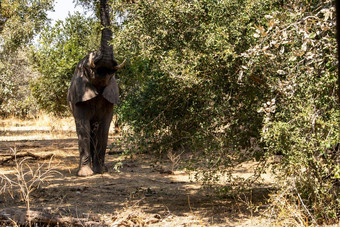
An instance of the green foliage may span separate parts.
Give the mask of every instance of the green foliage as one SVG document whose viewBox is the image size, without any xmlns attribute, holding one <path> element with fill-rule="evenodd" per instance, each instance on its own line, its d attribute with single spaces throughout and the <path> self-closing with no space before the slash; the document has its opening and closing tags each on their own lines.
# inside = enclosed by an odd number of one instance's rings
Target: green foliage
<svg viewBox="0 0 340 227">
<path fill-rule="evenodd" d="M 129 57 L 130 63 L 128 70 L 121 72 L 120 81 L 123 92 L 123 101 L 120 110 L 121 120 L 130 125 L 138 149 L 157 151 L 178 150 L 182 149 L 196 151 L 200 154 L 193 157 L 188 168 L 198 169 L 201 173 L 198 177 L 206 181 L 214 179 L 217 173 L 232 169 L 235 165 L 246 160 L 261 159 L 264 153 L 255 148 L 262 126 L 262 115 L 257 111 L 268 91 L 262 80 L 257 78 L 240 81 L 239 73 L 241 69 L 242 53 L 255 43 L 254 25 L 262 22 L 265 14 L 276 7 L 276 2 L 263 0 L 252 1 L 188 1 L 139 1 L 133 4 L 114 4 L 116 15 L 123 19 L 115 25 L 116 29 L 114 47 L 119 56 Z"/>
<path fill-rule="evenodd" d="M 53 9 L 53 0 L 30 0 L 32 1 L 22 0 L 13 1 L 7 0 L 1 0 L 0 3 L 0 116 L 16 115 L 17 116 L 24 117 L 30 112 L 36 110 L 36 106 L 28 90 L 28 83 L 34 75 L 32 74 L 27 57 L 27 49 L 23 47 L 29 43 L 38 32 L 46 25 L 47 19 L 47 11 Z"/>
<path fill-rule="evenodd" d="M 141 151 L 180 154 L 188 151 L 191 155 L 185 164 L 188 169 L 197 172 L 196 177 L 204 182 L 215 182 L 220 173 L 228 172 L 228 183 L 233 181 L 232 169 L 244 161 L 262 161 L 270 164 L 281 188 L 279 197 L 285 203 L 272 203 L 277 216 L 283 215 L 281 205 L 294 207 L 293 213 L 298 210 L 300 219 L 307 223 L 330 223 L 339 219 L 340 213 L 339 187 L 340 183 L 339 122 L 339 104 L 336 98 L 337 63 L 336 54 L 334 2 L 329 0 L 285 1 L 283 5 L 281 0 L 222 0 L 130 1 L 112 1 L 115 19 L 113 44 L 116 59 L 129 58 L 127 65 L 118 75 L 122 102 L 117 111 L 127 133 L 128 147 Z M 40 75 L 31 84 L 32 92 L 42 109 L 58 114 L 65 114 L 67 89 L 76 65 L 88 52 L 98 48 L 100 24 L 92 18 L 86 18 L 78 14 L 43 31 L 39 40 L 39 45 L 33 48 L 31 59 Z M 13 105 L 13 98 L 23 95 L 17 75 L 24 75 L 28 70 L 17 70 L 15 66 L 28 64 L 13 57 L 0 61 L 0 96 L 1 114 L 5 115 Z M 0 19 L 0 34 L 9 34 L 9 26 L 20 21 L 16 15 L 10 14 L 9 1 L 2 3 Z M 20 38 L 21 42 L 17 42 L 8 35 L 1 39 L 1 51 L 12 49 L 30 39 Z M 97 1 L 80 0 L 76 2 L 97 12 Z M 282 158 L 277 164 L 269 161 L 278 154 Z M 30 32 L 34 26 L 39 31 L 40 22 L 28 28 Z M 37 18 L 44 18 L 43 10 Z"/>
<path fill-rule="evenodd" d="M 53 9 L 54 0 L 18 0 L 14 1 L 8 0 L 1 0 L 0 5 L 0 53 L 2 56 L 7 55 L 13 52 L 23 45 L 26 44 L 32 40 L 35 34 L 36 34 L 43 28 L 46 23 L 47 19 L 47 11 Z"/>
<path fill-rule="evenodd" d="M 263 115 L 262 140 L 265 144 L 265 148 L 268 155 L 281 154 L 283 159 L 275 165 L 275 173 L 282 182 L 291 181 L 295 182 L 297 192 L 308 209 L 313 214 L 316 221 L 321 222 L 336 220 L 340 216 L 339 177 L 340 156 L 339 145 L 339 104 L 336 97 L 337 85 L 337 68 L 335 30 L 335 11 L 332 1 L 325 1 L 307 6 L 293 1 L 285 5 L 284 12 L 275 11 L 266 16 L 267 22 L 256 27 L 256 35 L 259 39 L 257 44 L 244 53 L 244 68 L 242 75 L 244 79 L 259 71 L 267 78 L 267 83 L 270 93 L 259 110 Z M 302 210 L 306 217 L 312 218 L 306 210 Z M 293 204 L 295 198 L 291 196 Z"/>
<path fill-rule="evenodd" d="M 49 112 L 56 114 L 64 114 L 67 109 L 66 99 L 68 87 L 72 77 L 75 68 L 79 61 L 87 55 L 91 51 L 97 48 L 98 43 L 98 23 L 92 18 L 87 18 L 77 13 L 67 18 L 65 22 L 61 21 L 57 21 L 53 27 L 46 28 L 42 33 L 38 41 L 40 44 L 33 49 L 31 58 L 35 65 L 36 70 L 42 75 L 31 83 L 31 87 L 33 94 L 41 108 Z"/>
<path fill-rule="evenodd" d="M 187 163 L 187 168 L 196 170 L 198 178 L 206 181 L 217 180 L 218 173 L 232 170 L 235 165 L 248 160 L 269 160 L 273 155 L 282 154 L 282 162 L 276 164 L 274 170 L 279 179 L 285 182 L 288 176 L 294 178 L 297 193 L 306 207 L 305 216 L 318 222 L 330 222 L 339 218 L 339 150 L 336 146 L 339 140 L 339 104 L 336 99 L 336 53 L 334 8 L 331 1 L 289 1 L 284 4 L 280 1 L 238 1 L 234 0 L 216 1 L 209 0 L 193 1 L 145 1 L 130 3 L 116 1 L 113 8 L 120 20 L 114 25 L 115 37 L 114 48 L 119 55 L 131 59 L 127 68 L 120 76 L 123 100 L 119 113 L 123 122 L 129 126 L 127 131 L 135 149 L 147 151 L 172 152 L 191 151 L 195 153 Z M 298 201 L 292 198 L 291 203 Z"/>
<path fill-rule="evenodd" d="M 10 115 L 14 115 L 20 117 L 25 117 L 35 111 L 37 107 L 34 102 L 28 90 L 28 85 L 33 76 L 31 72 L 32 68 L 30 67 L 28 58 L 27 58 L 25 50 L 21 50 L 14 53 L 1 61 L 0 62 L 0 117 L 7 117 Z"/>
</svg>

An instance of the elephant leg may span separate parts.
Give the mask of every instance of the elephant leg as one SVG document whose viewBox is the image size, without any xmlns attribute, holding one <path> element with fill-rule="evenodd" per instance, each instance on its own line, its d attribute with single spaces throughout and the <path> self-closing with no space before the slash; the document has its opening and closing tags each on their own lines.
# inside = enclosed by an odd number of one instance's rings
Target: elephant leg
<svg viewBox="0 0 340 227">
<path fill-rule="evenodd" d="M 79 151 L 80 155 L 79 168 L 77 175 L 80 176 L 90 176 L 94 174 L 94 173 L 91 167 L 92 161 L 90 145 L 90 122 L 86 120 L 76 120 L 76 128 L 78 137 Z"/>
<path fill-rule="evenodd" d="M 90 121 L 91 132 L 90 135 L 90 153 L 92 160 L 91 158 L 92 163 L 91 163 L 93 168 L 95 166 L 93 162 L 94 162 L 96 153 L 97 153 L 97 148 L 98 140 L 97 136 L 99 125 L 97 121 Z"/>
<path fill-rule="evenodd" d="M 112 114 L 108 114 L 105 118 L 98 123 L 98 128 L 95 134 L 95 138 L 93 140 L 97 142 L 93 144 L 94 148 L 93 165 L 93 171 L 96 173 L 100 173 L 100 174 L 108 170 L 104 163 L 107 144 L 108 138 L 109 129 L 112 118 Z"/>
</svg>

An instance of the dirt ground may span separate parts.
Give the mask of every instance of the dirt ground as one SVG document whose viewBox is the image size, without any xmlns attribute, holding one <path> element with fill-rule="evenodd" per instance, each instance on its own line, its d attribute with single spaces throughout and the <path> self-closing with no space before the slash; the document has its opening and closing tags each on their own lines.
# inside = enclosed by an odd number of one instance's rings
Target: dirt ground
<svg viewBox="0 0 340 227">
<path fill-rule="evenodd" d="M 251 196 L 245 196 L 244 201 L 229 197 L 218 197 L 207 189 L 203 189 L 199 183 L 191 181 L 189 176 L 185 171 L 179 170 L 172 171 L 172 163 L 165 158 L 163 159 L 144 154 L 124 155 L 120 149 L 112 149 L 107 151 L 106 164 L 109 170 L 107 173 L 84 178 L 76 176 L 78 161 L 78 148 L 76 136 L 72 123 L 72 119 L 67 119 L 65 125 L 52 126 L 53 121 L 45 126 L 24 122 L 0 121 L 0 163 L 11 155 L 14 148 L 18 155 L 27 153 L 42 157 L 53 155 L 52 167 L 59 172 L 33 191 L 30 196 L 31 200 L 31 210 L 47 210 L 51 213 L 66 217 L 81 218 L 95 216 L 101 220 L 103 225 L 116 226 L 250 226 L 261 225 L 261 216 L 251 210 L 248 206 L 264 203 L 268 191 L 265 187 L 254 190 Z M 0 194 L 0 212 L 10 209 L 25 209 L 25 203 L 20 199 L 19 192 L 12 199 L 8 193 Z M 0 164 L 0 172 L 13 178 L 15 165 L 13 159 Z M 45 163 L 45 169 L 49 160 L 38 160 L 32 156 L 28 156 L 26 161 L 33 170 L 39 164 Z M 110 133 L 109 144 L 118 140 L 117 135 Z M 240 169 L 240 173 L 249 173 L 249 168 Z"/>
</svg>

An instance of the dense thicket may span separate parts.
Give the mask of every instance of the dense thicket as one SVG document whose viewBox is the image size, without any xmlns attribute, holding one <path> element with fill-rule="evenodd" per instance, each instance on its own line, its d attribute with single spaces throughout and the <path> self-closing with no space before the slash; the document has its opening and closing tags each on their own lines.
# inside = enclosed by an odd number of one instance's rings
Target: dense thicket
<svg viewBox="0 0 340 227">
<path fill-rule="evenodd" d="M 224 170 L 246 160 L 261 159 L 264 153 L 255 148 L 259 140 L 262 126 L 262 114 L 257 110 L 269 92 L 268 88 L 256 80 L 257 76 L 241 78 L 239 73 L 242 69 L 242 53 L 256 43 L 255 26 L 266 21 L 265 15 L 278 6 L 276 1 L 160 1 L 156 3 L 149 1 L 142 1 L 137 4 L 123 5 L 114 5 L 121 16 L 125 15 L 122 25 L 117 24 L 118 29 L 116 35 L 116 50 L 129 58 L 131 64 L 121 77 L 125 97 L 120 109 L 121 121 L 128 122 L 134 132 L 133 137 L 140 148 L 148 150 L 167 151 L 195 150 L 200 153 L 192 159 L 190 168 L 200 167 L 204 180 L 213 179 L 215 171 Z"/>
<path fill-rule="evenodd" d="M 130 59 L 130 65 L 120 78 L 124 98 L 119 111 L 121 121 L 130 126 L 131 138 L 138 150 L 169 152 L 195 151 L 186 167 L 197 171 L 197 178 L 205 180 L 214 180 L 219 172 L 230 171 L 239 163 L 249 160 L 268 160 L 279 153 L 283 157 L 274 170 L 281 182 L 294 187 L 289 189 L 288 201 L 303 203 L 306 209 L 301 209 L 309 219 L 315 221 L 336 220 L 339 216 L 339 130 L 339 104 L 336 97 L 337 85 L 334 1 L 285 1 L 243 1 L 230 0 L 226 1 L 139 1 L 132 4 L 123 2 L 114 5 L 117 17 L 124 18 L 116 24 L 114 48 L 118 53 Z"/>
<path fill-rule="evenodd" d="M 26 48 L 21 50 L 14 52 L 9 56 L 0 60 L 0 116 L 3 117 L 14 116 L 23 117 L 34 114 L 38 109 L 37 105 L 35 101 L 30 94 L 29 85 L 30 82 L 37 74 L 33 72 L 31 64 L 28 59 L 27 54 L 29 50 Z"/>
<path fill-rule="evenodd" d="M 275 173 L 279 180 L 289 188 L 283 196 L 298 203 L 300 196 L 307 207 L 315 216 L 313 221 L 328 220 L 335 220 L 339 217 L 340 211 L 339 185 L 340 181 L 339 122 L 339 105 L 337 95 L 337 59 L 335 33 L 335 9 L 332 1 L 316 1 L 315 4 L 306 4 L 294 2 L 285 5 L 282 11 L 275 11 L 268 15 L 269 21 L 265 24 L 257 27 L 257 35 L 259 39 L 256 45 L 243 54 L 244 66 L 244 75 L 248 76 L 260 71 L 270 91 L 270 95 L 259 110 L 263 115 L 263 123 L 261 139 L 264 143 L 263 149 L 267 155 L 282 154 L 282 159 L 275 166 Z M 311 218 L 312 215 L 305 211 L 305 215 Z"/>
</svg>

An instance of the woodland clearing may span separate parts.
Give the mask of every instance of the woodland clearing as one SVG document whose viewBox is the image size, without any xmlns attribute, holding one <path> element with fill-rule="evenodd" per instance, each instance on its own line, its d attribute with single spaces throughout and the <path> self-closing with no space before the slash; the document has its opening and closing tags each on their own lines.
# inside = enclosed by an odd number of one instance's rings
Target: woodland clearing
<svg viewBox="0 0 340 227">
<path fill-rule="evenodd" d="M 14 149 L 20 162 L 25 155 L 25 162 L 33 169 L 39 164 L 47 163 L 53 155 L 51 166 L 59 173 L 50 178 L 33 191 L 30 195 L 30 210 L 55 219 L 57 216 L 63 223 L 83 224 L 90 220 L 98 225 L 119 226 L 245 226 L 262 225 L 266 222 L 259 212 L 252 210 L 257 206 L 261 207 L 265 202 L 271 187 L 270 178 L 267 179 L 267 187 L 262 186 L 237 197 L 229 196 L 220 197 L 215 194 L 212 189 L 202 188 L 200 183 L 192 181 L 189 173 L 179 168 L 174 168 L 174 163 L 166 157 L 156 157 L 149 154 L 124 154 L 120 147 L 115 146 L 107 151 L 106 162 L 109 171 L 104 174 L 85 178 L 77 177 L 76 172 L 78 164 L 78 149 L 77 140 L 73 125 L 72 118 L 59 119 L 55 121 L 48 118 L 38 120 L 24 121 L 13 119 L 1 120 L 0 141 L 1 164 L 0 171 L 10 178 L 14 177 L 15 160 L 10 158 Z M 13 191 L 13 199 L 8 192 L 1 195 L 0 200 L 1 218 L 3 222 L 4 215 L 11 216 L 14 222 L 20 223 L 25 213 L 25 204 L 20 197 L 20 193 Z M 236 172 L 241 175 L 251 174 L 253 164 L 249 163 L 240 167 Z M 117 142 L 120 137 L 112 132 L 109 137 L 109 144 Z"/>
</svg>

